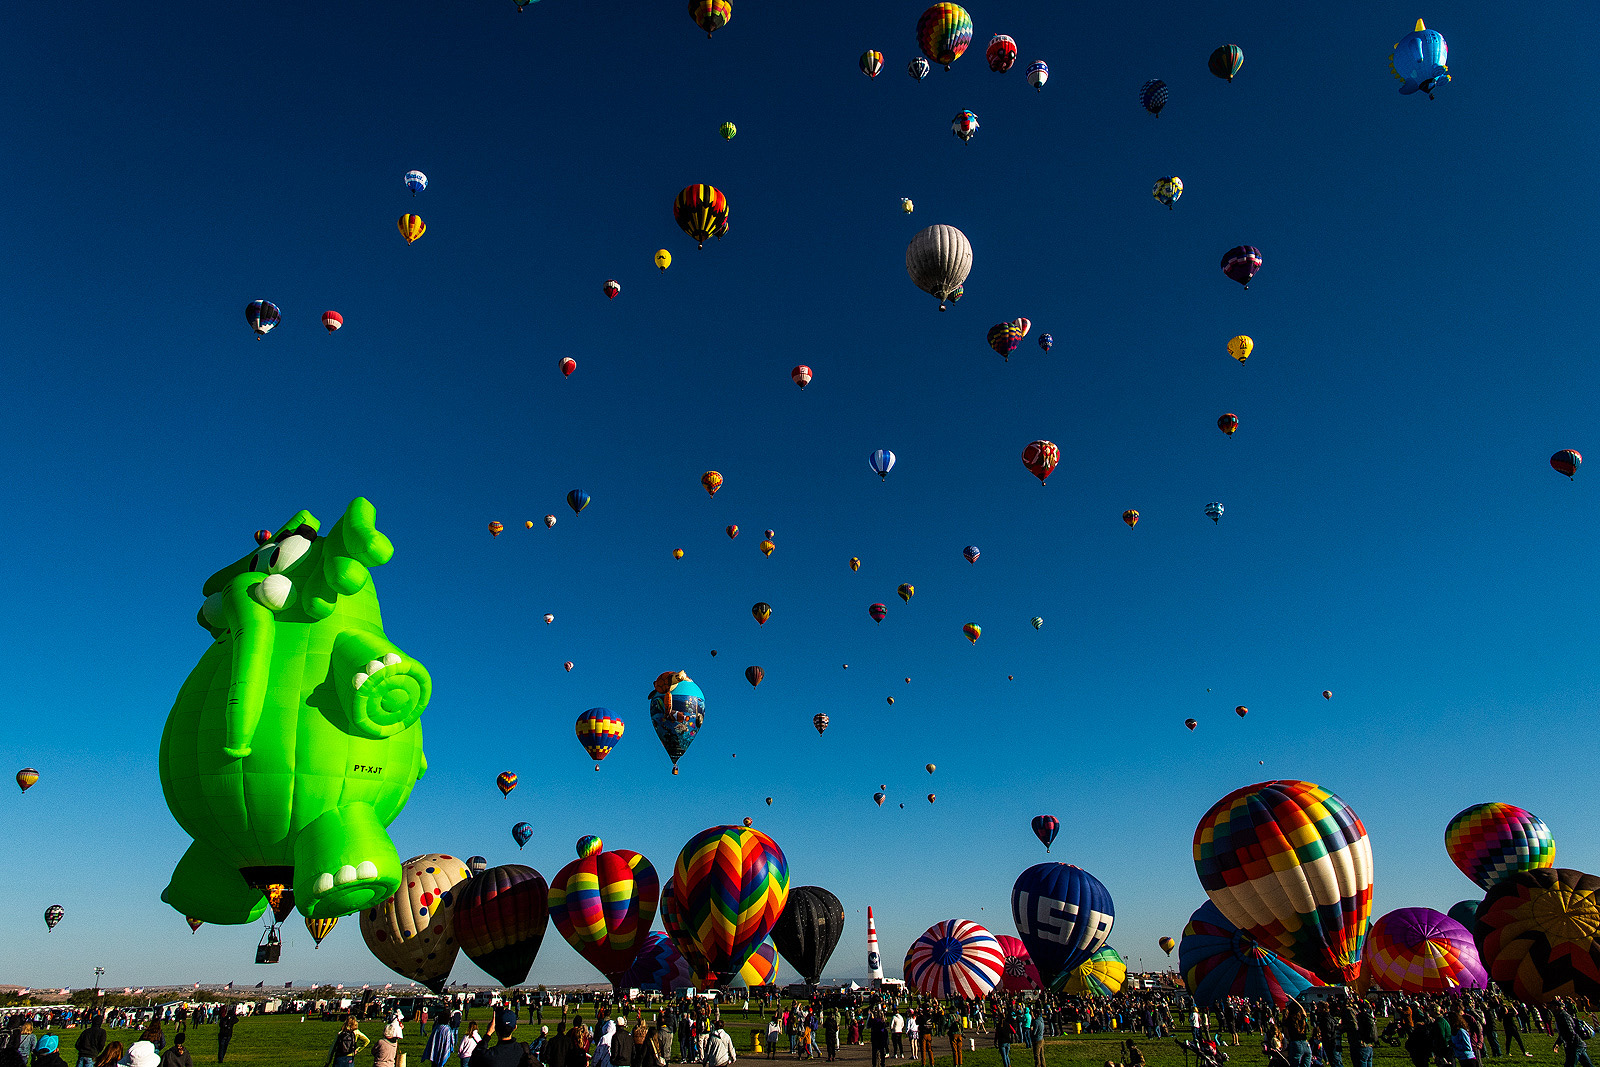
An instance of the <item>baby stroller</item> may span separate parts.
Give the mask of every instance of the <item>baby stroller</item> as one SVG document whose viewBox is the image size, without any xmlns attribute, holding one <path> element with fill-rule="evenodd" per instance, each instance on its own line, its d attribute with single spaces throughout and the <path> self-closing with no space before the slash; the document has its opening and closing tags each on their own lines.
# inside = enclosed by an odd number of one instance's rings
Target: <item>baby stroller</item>
<svg viewBox="0 0 1600 1067">
<path fill-rule="evenodd" d="M 1183 1052 L 1186 1067 L 1192 1054 L 1196 1060 L 1196 1067 L 1223 1067 L 1229 1060 L 1228 1053 L 1219 1048 L 1217 1042 L 1209 1035 L 1204 1035 L 1199 1039 L 1175 1040 L 1174 1042 Z"/>
</svg>

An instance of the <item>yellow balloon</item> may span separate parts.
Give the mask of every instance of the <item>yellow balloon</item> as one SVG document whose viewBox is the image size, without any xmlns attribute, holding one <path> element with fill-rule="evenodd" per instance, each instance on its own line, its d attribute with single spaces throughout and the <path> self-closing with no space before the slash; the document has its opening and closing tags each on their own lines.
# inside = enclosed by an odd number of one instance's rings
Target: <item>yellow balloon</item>
<svg viewBox="0 0 1600 1067">
<path fill-rule="evenodd" d="M 665 272 L 670 265 L 672 258 L 671 253 L 667 250 L 663 248 L 658 250 L 655 255 L 655 264 L 661 271 Z"/>
<path fill-rule="evenodd" d="M 409 245 L 421 236 L 426 231 L 426 225 L 420 217 L 412 214 L 403 214 L 398 221 L 398 229 Z"/>
<path fill-rule="evenodd" d="M 1240 335 L 1231 339 L 1227 344 L 1227 349 L 1230 355 L 1243 364 L 1253 350 L 1253 341 L 1249 336 Z"/>
</svg>

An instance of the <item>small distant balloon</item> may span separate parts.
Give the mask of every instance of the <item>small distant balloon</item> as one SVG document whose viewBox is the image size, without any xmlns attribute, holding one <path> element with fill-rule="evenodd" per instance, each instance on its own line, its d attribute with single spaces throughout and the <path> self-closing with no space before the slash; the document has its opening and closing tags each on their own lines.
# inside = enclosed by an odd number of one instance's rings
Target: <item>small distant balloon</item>
<svg viewBox="0 0 1600 1067">
<path fill-rule="evenodd" d="M 719 472 L 712 470 L 703 473 L 700 480 L 703 487 L 710 496 L 714 497 L 723 484 L 724 478 Z"/>
<path fill-rule="evenodd" d="M 544 620 L 547 625 L 552 624 L 555 616 L 551 613 L 546 613 L 544 616 Z"/>
<path fill-rule="evenodd" d="M 1031 624 L 1036 631 L 1040 629 L 1044 623 L 1043 617 L 1035 616 L 1030 621 Z"/>
<path fill-rule="evenodd" d="M 414 196 L 427 188 L 428 180 L 425 174 L 418 170 L 410 170 L 404 176 L 404 183 L 412 192 Z"/>
<path fill-rule="evenodd" d="M 529 822 L 518 822 L 512 828 L 511 833 L 520 850 L 534 835 L 534 828 Z"/>
<path fill-rule="evenodd" d="M 997 323 L 989 329 L 987 336 L 987 343 L 996 353 L 1001 355 L 1005 361 L 1009 363 L 1009 355 L 1015 351 L 1023 336 L 1023 331 L 1016 323 Z"/>
<path fill-rule="evenodd" d="M 1238 417 L 1234 414 L 1230 413 L 1226 413 L 1219 417 L 1217 422 L 1218 428 L 1225 434 L 1231 437 L 1238 427 L 1239 423 Z"/>
<path fill-rule="evenodd" d="M 965 143 L 970 142 L 980 127 L 980 122 L 975 113 L 969 110 L 962 110 L 952 120 L 951 125 L 952 133 Z"/>
<path fill-rule="evenodd" d="M 409 214 L 401 215 L 397 223 L 399 231 L 405 239 L 408 245 L 413 243 L 425 233 L 426 225 L 419 215 Z"/>
<path fill-rule="evenodd" d="M 544 523 L 547 528 L 553 528 L 553 526 L 557 524 L 557 518 L 552 514 L 547 514 L 544 518 Z"/>
<path fill-rule="evenodd" d="M 20 790 L 24 793 L 36 783 L 40 777 L 39 773 L 35 768 L 25 767 L 16 773 L 15 778 Z"/>
<path fill-rule="evenodd" d="M 1248 707 L 1240 705 L 1236 707 L 1235 710 L 1236 714 L 1240 717 L 1245 717 L 1248 713 Z"/>
<path fill-rule="evenodd" d="M 975 645 L 981 636 L 981 627 L 976 624 L 969 623 L 963 626 L 963 632 L 971 644 Z"/>
<path fill-rule="evenodd" d="M 886 794 L 879 792 L 875 792 L 873 795 L 873 800 L 877 806 L 881 807 L 886 798 Z"/>
<path fill-rule="evenodd" d="M 791 378 L 800 389 L 804 390 L 813 378 L 813 371 L 809 366 L 803 365 L 798 365 L 791 369 Z"/>
<path fill-rule="evenodd" d="M 527 520 L 525 523 L 525 528 L 530 530 L 533 528 L 534 524 L 532 520 Z"/>
<path fill-rule="evenodd" d="M 1219 47 L 1212 52 L 1208 60 L 1208 68 L 1213 75 L 1230 82 L 1242 67 L 1244 60 L 1243 50 L 1236 45 L 1228 44 Z"/>
<path fill-rule="evenodd" d="M 812 723 L 817 732 L 821 735 L 825 732 L 829 725 L 829 717 L 823 713 L 817 713 L 813 718 Z"/>
<path fill-rule="evenodd" d="M 607 279 L 603 284 L 603 291 L 608 299 L 614 299 L 620 292 L 620 284 L 614 279 Z"/>
<path fill-rule="evenodd" d="M 887 697 L 886 699 L 888 705 L 892 706 L 895 702 L 893 697 Z"/>
<path fill-rule="evenodd" d="M 664 273 L 668 268 L 672 260 L 671 253 L 665 248 L 657 250 L 654 257 L 654 261 L 659 270 Z"/>
<path fill-rule="evenodd" d="M 765 622 L 769 619 L 772 613 L 772 609 L 770 605 L 764 602 L 758 602 L 752 606 L 751 612 L 758 625 L 764 626 Z"/>
<path fill-rule="evenodd" d="M 851 557 L 847 564 L 853 573 L 859 571 L 861 564 L 860 558 L 855 557 Z"/>
<path fill-rule="evenodd" d="M 901 197 L 901 207 L 904 214 L 911 214 L 914 210 L 914 203 L 910 198 Z"/>
<path fill-rule="evenodd" d="M 883 53 L 873 50 L 869 50 L 862 53 L 858 61 L 858 66 L 862 73 L 871 79 L 876 77 L 880 72 L 883 66 Z"/>
<path fill-rule="evenodd" d="M 1574 449 L 1564 449 L 1555 453 L 1550 460 L 1551 467 L 1558 472 L 1572 479 L 1582 462 L 1582 455 Z"/>
<path fill-rule="evenodd" d="M 775 531 L 771 529 L 763 530 L 763 535 L 766 540 L 775 541 Z"/>
<path fill-rule="evenodd" d="M 1039 345 L 1043 351 L 1048 352 L 1054 344 L 1053 337 L 1050 333 L 1044 333 L 1039 340 Z"/>
<path fill-rule="evenodd" d="M 963 557 L 971 564 L 975 564 L 979 559 L 981 554 L 979 549 L 974 545 L 968 545 L 963 550 Z"/>
<path fill-rule="evenodd" d="M 281 322 L 281 314 L 278 307 L 272 302 L 264 300 L 254 300 L 247 305 L 246 314 L 247 322 L 259 339 L 263 337 Z"/>
<path fill-rule="evenodd" d="M 745 676 L 748 682 L 754 687 L 758 687 L 761 683 L 764 677 L 764 669 L 759 666 L 753 665 L 746 668 L 745 672 Z"/>
<path fill-rule="evenodd" d="M 927 794 L 927 799 L 930 804 L 934 803 L 936 800 L 936 795 L 932 793 Z"/>
<path fill-rule="evenodd" d="M 64 917 L 65 912 L 63 907 L 59 905 L 51 905 L 44 911 L 44 919 L 48 930 L 52 931 L 55 927 Z"/>
<path fill-rule="evenodd" d="M 1196 729 L 1197 725 L 1197 719 L 1189 718 L 1185 720 L 1184 724 L 1188 730 L 1192 731 Z"/>
<path fill-rule="evenodd" d="M 673 558 L 677 560 L 684 558 L 685 553 L 682 548 L 677 548 L 672 551 Z"/>
<path fill-rule="evenodd" d="M 1018 52 L 1015 40 L 1008 35 L 998 34 L 993 36 L 986 49 L 986 60 L 992 72 L 1005 73 L 1016 63 Z"/>
<path fill-rule="evenodd" d="M 1214 524 L 1219 522 L 1224 510 L 1223 506 L 1217 502 L 1209 502 L 1205 508 L 1205 514 L 1213 520 Z"/>
<path fill-rule="evenodd" d="M 332 310 L 326 310 L 322 316 L 322 323 L 329 334 L 332 334 L 342 328 L 343 322 L 343 317 L 339 312 Z"/>
<path fill-rule="evenodd" d="M 1167 104 L 1168 98 L 1168 88 L 1165 82 L 1158 79 L 1147 80 L 1141 87 L 1139 97 L 1141 106 L 1148 112 L 1157 117 Z"/>
<path fill-rule="evenodd" d="M 1043 487 L 1047 483 L 1047 479 L 1059 463 L 1060 453 L 1058 446 L 1048 440 L 1036 440 L 1027 445 L 1021 453 L 1022 461 L 1026 469 L 1038 479 Z"/>
<path fill-rule="evenodd" d="M 498 521 L 491 521 L 488 525 L 488 530 L 493 537 L 497 537 L 503 531 L 504 527 L 502 523 Z"/>
<path fill-rule="evenodd" d="M 732 121 L 724 121 L 719 128 L 719 131 L 724 140 L 732 140 L 737 134 L 737 127 Z"/>
<path fill-rule="evenodd" d="M 1050 71 L 1047 64 L 1043 61 L 1034 61 L 1027 70 L 1026 75 L 1029 84 L 1040 92 L 1048 80 Z"/>
<path fill-rule="evenodd" d="M 1247 290 L 1251 281 L 1263 264 L 1263 258 L 1259 249 L 1253 246 L 1236 246 L 1223 255 L 1220 266 L 1223 273 L 1229 278 L 1237 282 Z"/>
<path fill-rule="evenodd" d="M 928 76 L 931 71 L 931 66 L 926 58 L 919 56 L 911 60 L 908 65 L 908 74 L 915 80 L 919 82 Z"/>
<path fill-rule="evenodd" d="M 731 19 L 731 0 L 690 0 L 687 10 L 697 26 L 706 32 L 709 39 L 715 31 L 725 26 Z"/>
<path fill-rule="evenodd" d="M 1183 183 L 1176 175 L 1159 178 L 1153 185 L 1153 197 L 1171 209 L 1175 203 L 1183 195 Z"/>
<path fill-rule="evenodd" d="M 909 603 L 915 593 L 915 587 L 909 583 L 903 583 L 898 587 L 897 592 L 900 597 L 904 602 Z"/>
<path fill-rule="evenodd" d="M 580 489 L 572 489 L 567 495 L 567 502 L 576 515 L 587 507 L 590 502 L 590 495 Z"/>
<path fill-rule="evenodd" d="M 764 556 L 770 558 L 775 548 L 775 543 L 770 540 L 763 540 L 758 547 Z"/>
<path fill-rule="evenodd" d="M 1229 354 L 1242 364 L 1247 360 L 1253 350 L 1253 340 L 1247 335 L 1238 335 L 1228 341 L 1227 348 Z"/>
<path fill-rule="evenodd" d="M 1331 690 L 1325 690 L 1321 693 L 1324 699 L 1331 700 L 1332 694 Z"/>
<path fill-rule="evenodd" d="M 936 771 L 936 765 L 931 763 L 925 764 L 925 769 L 927 773 L 932 774 Z"/>
<path fill-rule="evenodd" d="M 579 859 L 585 859 L 603 852 L 604 846 L 602 839 L 595 835 L 585 835 L 578 838 L 575 847 L 576 853 Z"/>
<path fill-rule="evenodd" d="M 1140 517 L 1138 510 L 1130 509 L 1124 512 L 1122 516 L 1122 521 L 1131 529 L 1137 525 Z"/>
<path fill-rule="evenodd" d="M 257 545 L 264 545 L 272 539 L 272 531 L 268 530 L 257 530 L 253 536 Z"/>
<path fill-rule="evenodd" d="M 875 622 L 880 624 L 887 615 L 887 607 L 882 603 L 872 603 L 868 609 L 869 615 Z"/>
<path fill-rule="evenodd" d="M 869 466 L 874 472 L 879 474 L 881 480 L 886 480 L 887 475 L 892 469 L 896 461 L 896 456 L 892 451 L 885 449 L 878 449 L 869 455 Z"/>
<path fill-rule="evenodd" d="M 730 525 L 724 530 L 730 539 L 736 539 L 739 533 L 740 527 L 737 525 Z"/>
<path fill-rule="evenodd" d="M 773 800 L 772 796 L 765 797 L 765 802 L 767 806 L 772 806 Z"/>
<path fill-rule="evenodd" d="M 571 672 L 575 664 L 571 661 L 564 661 L 564 668 L 566 672 Z"/>
<path fill-rule="evenodd" d="M 516 788 L 518 780 L 518 776 L 511 771 L 502 772 L 497 776 L 496 783 L 503 795 L 508 796 L 510 792 Z"/>
<path fill-rule="evenodd" d="M 745 816 L 742 821 L 745 827 L 749 827 L 753 826 L 753 821 L 751 817 Z"/>
</svg>

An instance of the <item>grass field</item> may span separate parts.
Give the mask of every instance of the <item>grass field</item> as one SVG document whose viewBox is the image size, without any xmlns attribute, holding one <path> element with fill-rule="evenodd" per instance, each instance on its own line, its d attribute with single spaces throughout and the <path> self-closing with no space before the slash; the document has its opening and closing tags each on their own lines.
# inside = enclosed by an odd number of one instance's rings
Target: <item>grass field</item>
<svg viewBox="0 0 1600 1067">
<path fill-rule="evenodd" d="M 226 1062 L 239 1067 L 323 1067 L 339 1024 L 287 1016 L 248 1017 L 238 1022 Z M 1095 1067 L 1122 1062 L 1121 1035 L 1084 1035 L 1049 1039 L 1046 1050 L 1049 1067 Z M 743 1058 L 753 1060 L 749 1031 L 763 1027 L 754 1012 L 742 1019 L 737 1007 L 723 1013 L 723 1021 Z M 197 1065 L 215 1063 L 217 1028 L 210 1024 L 188 1031 L 188 1045 Z M 1139 1042 L 1151 1067 L 1183 1067 L 1185 1059 L 1169 1039 Z M 1565 1060 L 1551 1051 L 1552 1040 L 1540 1033 L 1525 1037 L 1532 1059 L 1517 1057 L 1515 1062 L 1543 1067 L 1559 1067 Z M 963 1067 L 1001 1067 L 999 1054 L 985 1034 L 973 1032 L 978 1048 L 965 1053 Z M 1241 1045 L 1228 1048 L 1232 1067 L 1261 1067 L 1264 1061 L 1258 1041 L 1241 1034 Z M 402 1048 L 408 1057 L 408 1067 L 422 1067 L 423 1027 L 408 1023 Z M 1410 1062 L 1401 1049 L 1379 1045 L 1374 1067 L 1409 1067 Z M 1013 1047 L 1013 1067 L 1032 1067 L 1032 1052 L 1020 1044 Z M 69 1064 L 75 1063 L 70 1048 L 79 1031 L 62 1032 L 62 1054 Z M 938 1040 L 938 1062 L 948 1067 L 951 1062 L 947 1040 Z M 865 1049 L 846 1048 L 845 1061 L 867 1062 Z M 113 1031 L 111 1037 L 127 1045 L 138 1037 L 132 1031 Z M 381 1024 L 370 1020 L 361 1027 L 370 1037 L 381 1033 Z M 482 1023 L 489 1018 L 489 1009 L 479 1008 L 468 1016 Z M 535 1029 L 524 1020 L 517 1035 L 526 1040 Z M 560 1010 L 545 1013 L 553 1031 Z M 371 1067 L 365 1052 L 356 1060 L 356 1067 Z M 170 1024 L 164 1024 L 169 1044 L 176 1029 Z M 592 1010 L 585 1009 L 583 1017 L 592 1021 Z M 914 1059 L 890 1062 L 914 1065 Z M 777 1060 L 789 1059 L 781 1051 Z M 1344 1065 L 1351 1067 L 1347 1051 Z"/>
</svg>

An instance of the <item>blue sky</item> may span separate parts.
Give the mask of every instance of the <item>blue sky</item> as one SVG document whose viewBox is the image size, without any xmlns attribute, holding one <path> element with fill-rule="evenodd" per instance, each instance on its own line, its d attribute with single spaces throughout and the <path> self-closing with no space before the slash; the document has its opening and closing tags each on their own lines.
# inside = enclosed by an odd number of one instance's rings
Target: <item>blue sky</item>
<svg viewBox="0 0 1600 1067">
<path fill-rule="evenodd" d="M 1195 821 L 1227 790 L 1269 777 L 1309 778 L 1339 792 L 1367 823 L 1377 861 L 1376 913 L 1473 895 L 1441 848 L 1444 823 L 1468 803 L 1504 799 L 1547 819 L 1563 866 L 1600 866 L 1584 741 L 1595 720 L 1596 507 L 1586 471 L 1571 483 L 1546 466 L 1556 448 L 1596 449 L 1590 255 L 1597 227 L 1582 190 L 1597 163 L 1550 47 L 1581 65 L 1596 32 L 1579 4 L 1549 4 L 1538 23 L 1491 3 L 1082 7 L 1020 0 L 973 4 L 974 49 L 918 85 L 905 75 L 921 1 L 811 10 L 736 0 L 733 22 L 708 42 L 676 3 L 575 4 L 168 5 L 149 11 L 94 0 L 70 9 L 17 5 L 0 15 L 8 208 L 0 217 L 6 459 L 4 760 L 45 776 L 0 806 L 15 873 L 0 906 L 8 981 L 49 985 L 175 981 L 390 981 L 348 920 L 317 951 L 295 926 L 280 967 L 252 967 L 256 928 L 189 930 L 157 897 L 188 840 L 166 812 L 156 774 L 157 741 L 174 694 L 209 640 L 193 621 L 204 579 L 303 506 L 331 525 L 353 495 L 370 497 L 398 552 L 375 576 L 389 636 L 433 672 L 435 699 L 423 722 L 431 771 L 391 830 L 402 856 L 441 850 L 559 870 L 581 833 L 644 852 L 663 870 L 694 831 L 750 815 L 785 848 L 794 881 L 838 892 L 851 923 L 829 974 L 863 973 L 865 906 L 874 905 L 889 972 L 922 928 L 959 915 L 1008 933 L 1010 882 L 1043 855 L 1027 820 L 1048 811 L 1064 822 L 1054 854 L 1100 876 L 1118 904 L 1112 944 L 1147 966 L 1203 899 L 1188 852 Z M 905 278 L 905 242 L 936 221 L 961 227 L 976 249 L 966 297 L 944 315 Z M 709 721 L 675 777 L 649 726 L 645 695 L 658 672 L 683 668 L 706 690 Z M 1398 96 L 1386 57 L 1419 15 L 1449 39 L 1454 79 L 1434 100 Z M 728 194 L 731 233 L 698 253 L 670 218 L 674 194 L 698 181 Z M 576 713 L 597 705 L 622 714 L 628 734 L 596 775 L 571 733 Z M 531 982 L 598 977 L 551 930 Z M 1266 264 L 1247 293 L 1217 271 L 1222 251 L 1257 244 Z M 1009 364 L 985 347 L 988 326 L 1024 314 L 1035 325 Z M 1036 437 L 1059 443 L 1063 461 L 1042 489 L 1017 458 Z M 241 313 L 258 296 L 280 304 L 284 325 L 258 343 Z M 995 76 L 980 52 L 997 31 L 1020 42 L 1019 66 Z M 1206 73 L 1207 54 L 1232 41 L 1247 58 L 1231 86 Z M 1135 103 L 1150 76 L 1173 90 L 1159 121 Z M 1149 196 L 1166 173 L 1186 182 L 1175 212 Z M 408 248 L 393 221 L 413 209 L 430 229 Z M 964 107 L 983 125 L 965 146 L 948 129 Z M 900 457 L 883 483 L 865 461 L 880 446 Z M 1237 332 L 1257 341 L 1243 367 L 1223 351 Z M 854 66 L 867 47 L 886 53 L 874 82 Z M 1022 77 L 1035 57 L 1052 65 L 1042 94 Z M 518 854 L 508 828 L 525 818 L 540 834 Z M 400 181 L 415 166 L 432 184 L 414 200 Z M 573 486 L 594 496 L 580 517 L 562 503 Z M 714 500 L 697 483 L 711 467 L 728 479 Z M 507 768 L 523 781 L 508 801 L 492 785 Z M 68 911 L 52 935 L 38 918 L 51 902 Z M 796 362 L 817 372 L 803 394 L 787 377 Z M 325 307 L 346 316 L 336 337 L 318 325 Z M 453 977 L 485 981 L 463 957 Z"/>
</svg>

